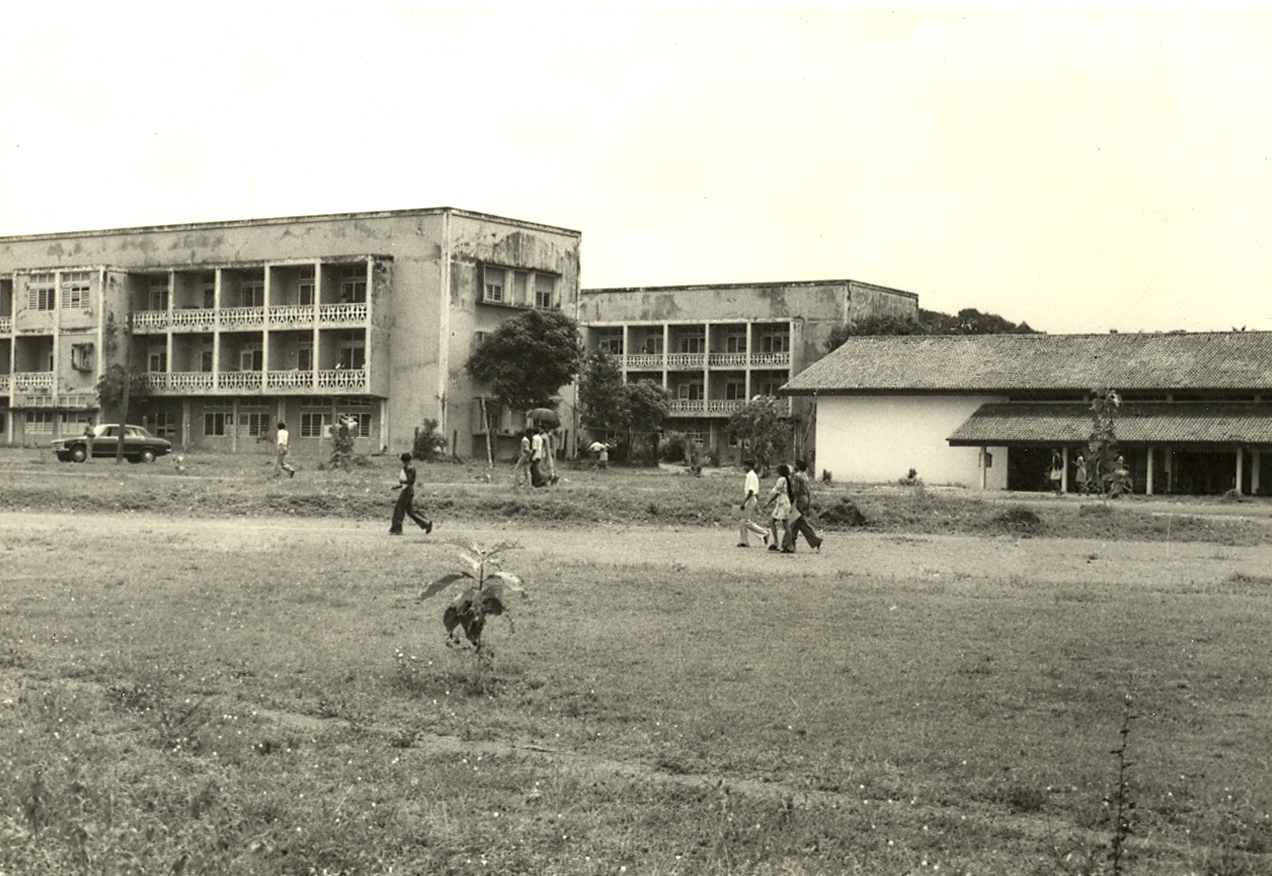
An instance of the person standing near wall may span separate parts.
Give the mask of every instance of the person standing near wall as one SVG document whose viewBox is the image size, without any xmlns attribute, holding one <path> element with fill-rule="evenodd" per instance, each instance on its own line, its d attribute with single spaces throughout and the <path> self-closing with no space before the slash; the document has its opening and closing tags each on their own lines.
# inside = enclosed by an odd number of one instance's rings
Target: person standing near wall
<svg viewBox="0 0 1272 876">
<path fill-rule="evenodd" d="M 287 471 L 289 478 L 294 476 L 295 470 L 286 460 L 289 449 L 289 434 L 285 422 L 279 421 L 277 425 L 274 476 L 280 476 L 283 471 Z"/>
</svg>

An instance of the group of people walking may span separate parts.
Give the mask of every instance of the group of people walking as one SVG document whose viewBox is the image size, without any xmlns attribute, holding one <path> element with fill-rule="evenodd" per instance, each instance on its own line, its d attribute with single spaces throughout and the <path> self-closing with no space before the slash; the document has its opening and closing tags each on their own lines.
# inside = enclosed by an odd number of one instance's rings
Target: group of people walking
<svg viewBox="0 0 1272 876">
<path fill-rule="evenodd" d="M 801 459 L 795 463 L 794 472 L 787 464 L 781 464 L 776 468 L 777 480 L 762 504 L 760 498 L 760 471 L 758 462 L 750 461 L 746 462 L 745 493 L 740 506 L 742 513 L 738 547 L 749 548 L 751 535 L 760 535 L 769 551 L 795 553 L 798 538 L 801 534 L 809 547 L 815 551 L 820 551 L 823 541 L 814 530 L 809 519 L 811 511 L 811 480 L 807 472 L 808 462 Z M 767 528 L 756 521 L 757 512 L 769 514 Z"/>
<path fill-rule="evenodd" d="M 519 456 L 514 466 L 513 477 L 514 487 L 531 486 L 537 488 L 555 484 L 559 479 L 556 468 L 554 439 L 550 430 L 544 426 L 531 426 L 519 432 L 520 442 Z"/>
</svg>

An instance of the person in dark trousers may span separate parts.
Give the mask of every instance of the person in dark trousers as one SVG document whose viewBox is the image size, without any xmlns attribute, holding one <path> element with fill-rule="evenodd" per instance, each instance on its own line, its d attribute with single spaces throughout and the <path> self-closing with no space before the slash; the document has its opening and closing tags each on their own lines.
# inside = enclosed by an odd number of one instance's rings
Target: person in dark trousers
<svg viewBox="0 0 1272 876">
<path fill-rule="evenodd" d="M 823 541 L 817 534 L 809 521 L 809 514 L 811 510 L 811 479 L 807 472 L 808 462 L 801 459 L 796 462 L 795 471 L 791 478 L 791 488 L 793 496 L 793 505 L 798 514 L 791 523 L 789 529 L 789 543 L 783 546 L 793 552 L 798 535 L 802 533 L 809 547 L 819 552 Z"/>
<path fill-rule="evenodd" d="M 432 522 L 423 517 L 412 507 L 414 486 L 416 479 L 416 471 L 412 462 L 412 456 L 408 451 L 400 455 L 402 466 L 399 476 L 399 483 L 393 488 L 400 491 L 394 508 L 389 535 L 401 535 L 404 518 L 408 516 L 422 529 L 427 533 L 431 532 L 433 526 Z"/>
</svg>

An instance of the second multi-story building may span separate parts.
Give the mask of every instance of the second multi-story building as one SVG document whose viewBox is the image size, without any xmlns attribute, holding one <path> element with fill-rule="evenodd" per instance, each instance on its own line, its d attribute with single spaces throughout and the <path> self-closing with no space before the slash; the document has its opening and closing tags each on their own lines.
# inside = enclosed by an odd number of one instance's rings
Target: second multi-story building
<svg viewBox="0 0 1272 876">
<path fill-rule="evenodd" d="M 918 319 L 918 295 L 849 279 L 824 281 L 582 289 L 579 311 L 588 350 L 603 349 L 619 359 L 626 382 L 648 379 L 667 389 L 671 397 L 671 421 L 666 425 L 725 458 L 733 438 L 725 428 L 730 416 L 756 396 L 778 396 L 778 389 L 826 352 L 825 347 L 833 327 L 868 317 L 886 315 Z M 806 400 L 785 398 L 780 402 L 796 425 L 796 440 L 803 446 L 812 409 Z"/>
<path fill-rule="evenodd" d="M 524 308 L 552 308 L 575 315 L 579 282 L 579 231 L 443 207 L 438 208 L 0 237 L 0 433 L 9 444 L 31 444 L 82 431 L 84 424 L 118 415 L 98 409 L 95 385 L 109 366 L 122 363 L 148 376 L 150 398 L 130 410 L 129 418 L 186 447 L 239 451 L 269 437 L 276 422 L 287 421 L 298 448 L 321 441 L 337 415 L 356 416 L 363 450 L 409 447 L 416 429 L 431 418 L 458 454 L 485 453 L 486 422 L 499 421 L 499 412 L 481 403 L 482 391 L 463 370 L 476 339 Z"/>
</svg>

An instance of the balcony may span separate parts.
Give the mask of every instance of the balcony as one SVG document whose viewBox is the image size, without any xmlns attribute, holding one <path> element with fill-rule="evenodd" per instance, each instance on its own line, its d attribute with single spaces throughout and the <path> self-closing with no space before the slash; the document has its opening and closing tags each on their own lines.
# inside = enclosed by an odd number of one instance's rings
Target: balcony
<svg viewBox="0 0 1272 876">
<path fill-rule="evenodd" d="M 152 396 L 216 395 L 259 394 L 265 392 L 276 392 L 292 394 L 346 392 L 367 393 L 367 372 L 363 369 L 331 369 L 316 371 L 238 371 L 214 373 L 210 372 L 147 372 Z"/>
<path fill-rule="evenodd" d="M 249 329 L 262 329 L 265 324 L 265 307 L 233 307 L 231 308 L 222 308 L 217 311 L 219 324 L 222 329 L 234 330 Z"/>
<path fill-rule="evenodd" d="M 310 304 L 300 306 L 282 306 L 269 308 L 268 314 L 269 328 L 274 329 L 287 329 L 312 328 L 314 321 L 314 309 Z"/>
<path fill-rule="evenodd" d="M 749 402 L 741 399 L 718 399 L 696 400 L 674 399 L 669 402 L 669 414 L 673 417 L 728 417 L 745 407 Z M 790 399 L 778 399 L 778 410 L 784 416 L 789 416 L 791 411 Z"/>
<path fill-rule="evenodd" d="M 9 394 L 11 386 L 11 375 L 7 374 L 0 374 L 0 394 Z"/>
<path fill-rule="evenodd" d="M 0 317 L 0 334 L 8 334 L 12 332 L 12 321 L 11 317 Z"/>
<path fill-rule="evenodd" d="M 368 313 L 368 305 L 364 302 L 359 303 L 325 304 L 319 306 L 319 321 L 322 326 L 343 325 L 359 326 L 366 324 Z"/>
<path fill-rule="evenodd" d="M 665 357 L 661 354 L 632 354 L 626 356 L 624 362 L 625 367 L 629 370 L 662 370 Z"/>
<path fill-rule="evenodd" d="M 49 371 L 45 372 L 17 372 L 12 375 L 12 390 L 19 393 L 26 392 L 51 392 L 54 385 L 54 372 Z"/>
<path fill-rule="evenodd" d="M 700 370 L 705 367 L 706 361 L 706 353 L 673 353 L 666 356 L 667 369 L 685 369 Z"/>
<path fill-rule="evenodd" d="M 713 352 L 708 354 L 697 353 L 649 354 L 631 354 L 621 357 L 624 367 L 631 371 L 654 370 L 698 370 L 706 367 L 726 369 L 755 368 L 771 369 L 775 368 L 786 369 L 790 367 L 790 352 L 737 353 Z"/>
<path fill-rule="evenodd" d="M 258 307 L 243 307 L 214 309 L 200 308 L 187 308 L 172 310 L 138 311 L 133 314 L 133 328 L 140 333 L 161 332 L 168 329 L 209 332 L 218 327 L 224 330 L 246 330 L 270 328 L 283 330 L 313 328 L 316 309 L 309 305 L 297 306 L 289 305 L 266 308 Z M 317 312 L 319 326 L 344 326 L 356 327 L 365 325 L 368 317 L 368 305 L 364 302 L 319 305 Z M 0 322 L 0 334 L 6 330 Z"/>
</svg>

